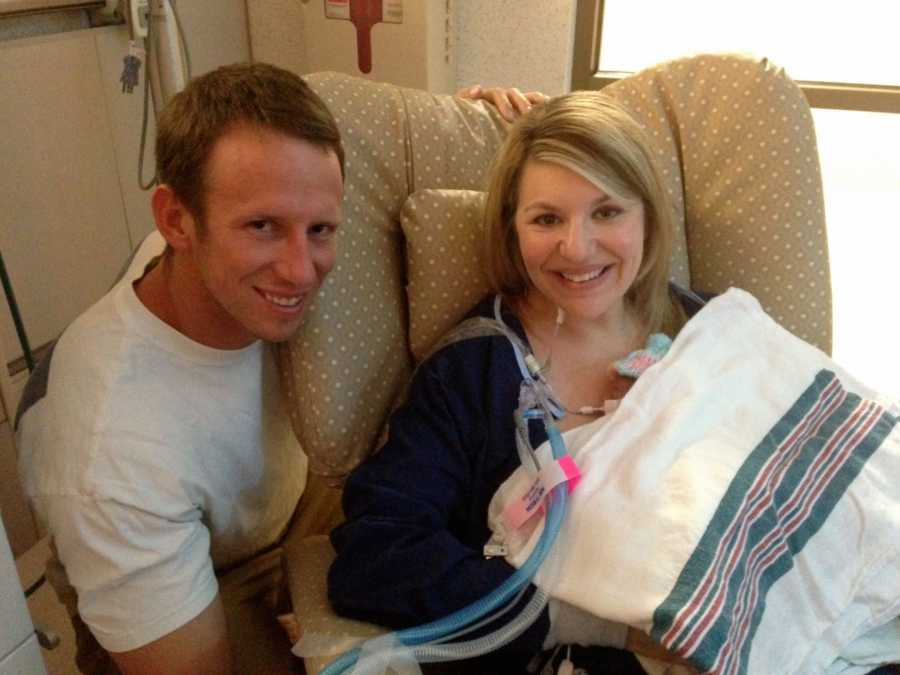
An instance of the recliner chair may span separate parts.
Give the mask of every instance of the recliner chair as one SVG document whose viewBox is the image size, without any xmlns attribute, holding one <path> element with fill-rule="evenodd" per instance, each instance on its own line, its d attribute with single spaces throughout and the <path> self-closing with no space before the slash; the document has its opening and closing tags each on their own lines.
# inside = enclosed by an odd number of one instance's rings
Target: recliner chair
<svg viewBox="0 0 900 675">
<path fill-rule="evenodd" d="M 506 126 L 490 105 L 324 72 L 306 78 L 333 110 L 343 133 L 347 159 L 345 219 L 339 235 L 339 259 L 296 339 L 279 347 L 280 368 L 295 429 L 310 459 L 310 485 L 286 545 L 286 565 L 295 614 L 303 631 L 333 638 L 336 646 L 349 647 L 357 638 L 378 633 L 380 628 L 336 617 L 327 604 L 325 574 L 333 555 L 326 532 L 340 520 L 340 478 L 376 447 L 391 408 L 396 404 L 414 364 L 441 333 L 458 321 L 488 289 L 478 263 L 479 214 L 486 172 Z M 650 132 L 674 203 L 676 234 L 672 277 L 698 291 L 721 292 L 733 285 L 752 292 L 772 316 L 797 335 L 829 353 L 831 346 L 831 294 L 821 177 L 811 112 L 801 90 L 782 69 L 764 59 L 728 54 L 690 56 L 654 66 L 607 87 L 604 92 L 623 101 Z M 307 672 L 318 672 L 329 657 L 306 658 Z"/>
</svg>

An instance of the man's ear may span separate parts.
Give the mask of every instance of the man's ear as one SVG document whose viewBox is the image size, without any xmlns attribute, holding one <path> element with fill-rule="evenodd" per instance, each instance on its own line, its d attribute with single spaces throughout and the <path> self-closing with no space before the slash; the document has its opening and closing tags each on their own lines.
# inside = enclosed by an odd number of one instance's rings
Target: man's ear
<svg viewBox="0 0 900 675">
<path fill-rule="evenodd" d="M 157 186 L 151 198 L 151 206 L 157 228 L 171 248 L 177 251 L 184 251 L 189 250 L 196 239 L 196 222 L 191 212 L 177 196 L 170 186 L 162 184 Z"/>
</svg>

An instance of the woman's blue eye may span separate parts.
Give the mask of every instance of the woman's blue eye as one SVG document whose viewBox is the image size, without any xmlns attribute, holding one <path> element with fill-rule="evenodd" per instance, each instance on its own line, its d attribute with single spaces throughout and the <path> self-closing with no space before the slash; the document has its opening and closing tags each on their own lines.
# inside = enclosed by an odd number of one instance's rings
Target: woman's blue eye
<svg viewBox="0 0 900 675">
<path fill-rule="evenodd" d="M 554 224 L 559 221 L 556 216 L 552 214 L 542 214 L 535 218 L 535 223 L 542 225 L 550 225 Z"/>
</svg>

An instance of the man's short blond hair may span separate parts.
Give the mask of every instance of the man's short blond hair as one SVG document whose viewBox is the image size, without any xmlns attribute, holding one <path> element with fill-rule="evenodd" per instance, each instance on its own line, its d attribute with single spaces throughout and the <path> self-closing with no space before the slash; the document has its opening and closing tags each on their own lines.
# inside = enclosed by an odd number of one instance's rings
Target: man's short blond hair
<svg viewBox="0 0 900 675">
<path fill-rule="evenodd" d="M 160 183 L 168 185 L 202 226 L 206 203 L 208 162 L 216 142 L 232 128 L 243 125 L 275 131 L 334 152 L 344 173 L 344 152 L 338 127 L 330 111 L 318 95 L 298 76 L 286 70 L 264 63 L 243 63 L 221 67 L 193 80 L 170 100 L 160 115 L 156 144 L 157 177 Z"/>
</svg>

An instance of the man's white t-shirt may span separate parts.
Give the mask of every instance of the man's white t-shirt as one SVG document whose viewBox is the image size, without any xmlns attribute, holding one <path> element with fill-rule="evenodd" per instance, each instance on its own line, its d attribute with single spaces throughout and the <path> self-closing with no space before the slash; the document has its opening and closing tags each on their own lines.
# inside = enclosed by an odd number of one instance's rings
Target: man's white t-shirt
<svg viewBox="0 0 900 675">
<path fill-rule="evenodd" d="M 132 271 L 104 298 L 75 321 L 60 337 L 51 359 L 46 394 L 20 418 L 17 434 L 23 483 L 41 518 L 46 521 L 70 581 L 78 594 L 78 611 L 105 650 L 117 652 L 138 648 L 186 624 L 208 606 L 218 591 L 215 571 L 234 565 L 277 543 L 286 530 L 306 483 L 307 461 L 295 437 L 282 402 L 271 347 L 259 341 L 242 350 L 218 350 L 196 343 L 161 321 L 139 301 L 131 284 L 136 275 Z"/>
</svg>

